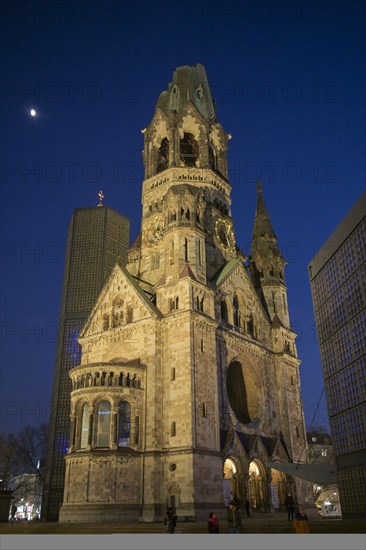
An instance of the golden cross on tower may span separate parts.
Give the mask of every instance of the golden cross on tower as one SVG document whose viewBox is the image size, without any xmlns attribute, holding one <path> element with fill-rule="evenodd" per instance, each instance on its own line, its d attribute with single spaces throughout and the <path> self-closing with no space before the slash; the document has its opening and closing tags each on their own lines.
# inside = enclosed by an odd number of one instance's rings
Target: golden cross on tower
<svg viewBox="0 0 366 550">
<path fill-rule="evenodd" d="M 104 195 L 102 190 L 101 189 L 98 193 L 100 203 L 99 201 L 99 204 L 96 206 L 101 207 L 103 206 L 102 201 L 104 197 Z"/>
</svg>

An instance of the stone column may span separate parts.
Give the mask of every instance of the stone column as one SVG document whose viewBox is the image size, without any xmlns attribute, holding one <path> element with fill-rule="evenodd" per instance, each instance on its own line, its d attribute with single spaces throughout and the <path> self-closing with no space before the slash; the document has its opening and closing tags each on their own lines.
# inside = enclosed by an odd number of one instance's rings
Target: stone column
<svg viewBox="0 0 366 550">
<path fill-rule="evenodd" d="M 110 448 L 116 450 L 118 446 L 117 443 L 117 438 L 118 418 L 118 414 L 119 413 L 114 410 L 113 410 L 111 415 L 110 436 Z"/>
<path fill-rule="evenodd" d="M 94 424 L 93 420 L 94 416 L 93 413 L 91 413 L 89 419 L 89 427 L 88 440 L 88 444 L 91 449 L 93 446 L 93 434 Z"/>
<path fill-rule="evenodd" d="M 272 513 L 276 512 L 275 511 L 272 500 L 272 475 L 271 470 L 270 470 L 266 472 L 266 482 L 267 480 L 266 486 L 267 494 L 268 512 Z"/>
<path fill-rule="evenodd" d="M 70 422 L 70 440 L 69 453 L 73 451 L 75 446 L 76 430 L 76 417 L 74 416 L 72 416 Z"/>
</svg>

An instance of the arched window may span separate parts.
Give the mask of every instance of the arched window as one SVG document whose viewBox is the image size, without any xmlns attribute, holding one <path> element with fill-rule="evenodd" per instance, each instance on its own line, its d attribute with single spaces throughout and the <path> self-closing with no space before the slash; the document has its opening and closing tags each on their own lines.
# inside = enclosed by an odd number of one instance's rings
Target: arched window
<svg viewBox="0 0 366 550">
<path fill-rule="evenodd" d="M 248 333 L 253 336 L 255 336 L 254 325 L 254 319 L 252 313 L 249 318 L 247 326 L 248 326 Z"/>
<path fill-rule="evenodd" d="M 171 223 L 176 221 L 176 215 L 177 217 L 176 211 L 172 212 L 170 211 L 168 215 L 168 223 Z"/>
<path fill-rule="evenodd" d="M 109 315 L 107 314 L 106 313 L 103 317 L 103 330 L 108 330 L 109 328 Z"/>
<path fill-rule="evenodd" d="M 211 144 L 209 147 L 209 164 L 211 169 L 215 171 L 217 171 L 217 157 L 213 148 Z"/>
<path fill-rule="evenodd" d="M 85 402 L 82 408 L 81 421 L 81 426 L 80 447 L 81 449 L 85 448 L 88 444 L 89 431 L 90 423 L 89 408 L 89 404 Z"/>
<path fill-rule="evenodd" d="M 224 299 L 223 301 L 222 299 L 221 304 L 221 319 L 224 321 L 228 322 L 228 310 L 227 305 Z"/>
<path fill-rule="evenodd" d="M 169 152 L 169 142 L 167 138 L 164 138 L 162 141 L 158 151 L 157 169 L 157 173 L 161 172 L 166 169 L 168 168 Z"/>
<path fill-rule="evenodd" d="M 110 443 L 110 428 L 111 410 L 111 406 L 108 400 L 104 400 L 99 403 L 97 410 L 97 428 L 96 447 L 109 447 Z"/>
<path fill-rule="evenodd" d="M 189 133 L 185 133 L 183 138 L 180 142 L 180 159 L 184 166 L 192 167 L 196 167 L 196 162 L 199 156 L 199 146 L 193 135 Z"/>
<path fill-rule="evenodd" d="M 112 313 L 112 327 L 114 328 L 120 326 L 123 322 L 123 310 L 124 302 L 122 298 L 120 297 L 116 297 L 113 302 Z"/>
<path fill-rule="evenodd" d="M 132 323 L 133 319 L 133 311 L 132 307 L 128 307 L 127 310 L 126 319 L 126 323 Z"/>
<path fill-rule="evenodd" d="M 118 434 L 118 447 L 125 446 L 130 446 L 130 441 L 131 419 L 131 408 L 130 404 L 126 401 L 121 401 L 119 404 L 119 411 Z"/>
<path fill-rule="evenodd" d="M 234 295 L 233 302 L 233 316 L 234 326 L 239 327 L 240 327 L 240 320 L 239 307 L 239 303 L 237 295 Z"/>
</svg>

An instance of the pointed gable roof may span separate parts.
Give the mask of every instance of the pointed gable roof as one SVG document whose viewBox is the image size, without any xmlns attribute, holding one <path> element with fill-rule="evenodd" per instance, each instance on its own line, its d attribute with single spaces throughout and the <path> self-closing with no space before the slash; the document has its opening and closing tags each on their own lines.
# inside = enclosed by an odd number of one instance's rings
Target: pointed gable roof
<svg viewBox="0 0 366 550">
<path fill-rule="evenodd" d="M 142 236 L 141 231 L 137 236 L 130 248 L 130 250 L 132 249 L 139 248 L 141 245 L 141 240 Z"/>
<path fill-rule="evenodd" d="M 184 266 L 179 276 L 179 279 L 183 279 L 188 277 L 196 281 L 197 280 L 194 274 L 191 269 L 188 261 L 187 261 Z"/>
<path fill-rule="evenodd" d="M 241 263 L 239 259 L 233 259 L 229 261 L 212 277 L 211 282 L 215 288 L 221 285 L 224 281 L 232 272 L 235 268 L 237 266 Z"/>
<path fill-rule="evenodd" d="M 280 319 L 277 314 L 275 314 L 272 320 L 272 324 L 275 326 L 279 326 L 284 327 L 284 325 Z"/>
<path fill-rule="evenodd" d="M 220 450 L 223 451 L 228 447 L 233 437 L 234 433 L 234 431 L 233 430 L 227 431 L 229 430 L 220 430 Z"/>
<path fill-rule="evenodd" d="M 94 307 L 82 329 L 79 337 L 81 338 L 85 337 L 89 327 L 97 313 L 100 306 L 113 283 L 116 276 L 121 276 L 130 286 L 155 318 L 161 318 L 162 316 L 159 310 L 151 301 L 143 290 L 138 285 L 134 279 L 124 266 L 119 264 L 116 264 L 111 273 L 100 294 Z"/>
<path fill-rule="evenodd" d="M 236 432 L 236 433 L 247 455 L 249 455 L 255 444 L 257 440 L 258 436 L 254 434 L 248 434 L 243 432 L 237 431 Z"/>
</svg>

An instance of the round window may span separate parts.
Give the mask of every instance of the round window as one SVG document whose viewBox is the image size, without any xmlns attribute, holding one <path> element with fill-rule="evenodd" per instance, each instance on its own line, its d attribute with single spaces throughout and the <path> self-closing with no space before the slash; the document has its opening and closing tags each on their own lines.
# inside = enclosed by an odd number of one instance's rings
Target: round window
<svg viewBox="0 0 366 550">
<path fill-rule="evenodd" d="M 259 393 L 254 373 L 249 368 L 243 367 L 239 361 L 234 361 L 228 366 L 226 383 L 227 387 L 227 393 L 230 405 L 239 421 L 247 425 L 257 419 L 259 407 Z"/>
</svg>

